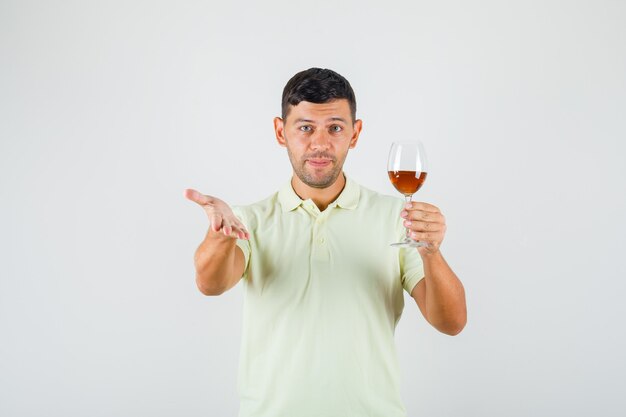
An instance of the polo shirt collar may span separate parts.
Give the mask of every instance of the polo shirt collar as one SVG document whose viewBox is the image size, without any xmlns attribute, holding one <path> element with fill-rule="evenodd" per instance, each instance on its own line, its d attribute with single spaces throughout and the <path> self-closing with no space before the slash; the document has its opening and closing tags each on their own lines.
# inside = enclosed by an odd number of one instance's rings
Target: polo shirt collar
<svg viewBox="0 0 626 417">
<path fill-rule="evenodd" d="M 345 174 L 346 183 L 342 191 L 335 201 L 330 204 L 329 207 L 333 207 L 337 206 L 344 209 L 354 209 L 357 207 L 360 195 L 360 187 Z M 304 202 L 294 191 L 290 180 L 279 190 L 278 197 L 279 202 L 282 208 L 283 212 L 291 211 L 300 206 Z"/>
<path fill-rule="evenodd" d="M 292 187 L 290 179 L 279 191 L 278 196 L 279 203 L 281 204 L 283 212 L 287 212 L 293 210 L 302 204 L 303 200 L 296 194 Z"/>
</svg>

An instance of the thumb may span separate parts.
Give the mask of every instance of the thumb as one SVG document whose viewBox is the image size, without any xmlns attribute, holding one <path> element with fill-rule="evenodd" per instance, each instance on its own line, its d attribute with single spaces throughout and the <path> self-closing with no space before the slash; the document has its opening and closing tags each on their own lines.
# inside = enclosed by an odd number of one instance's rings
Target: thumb
<svg viewBox="0 0 626 417">
<path fill-rule="evenodd" d="M 193 189 L 186 189 L 184 192 L 184 196 L 188 199 L 198 204 L 203 206 L 207 204 L 211 203 L 211 199 L 208 196 L 204 195 L 197 191 Z"/>
</svg>

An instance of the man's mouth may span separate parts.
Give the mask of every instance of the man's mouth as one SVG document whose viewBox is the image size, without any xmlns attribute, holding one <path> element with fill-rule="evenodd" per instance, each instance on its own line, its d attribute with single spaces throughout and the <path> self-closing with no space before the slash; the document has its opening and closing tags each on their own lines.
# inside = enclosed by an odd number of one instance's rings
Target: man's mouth
<svg viewBox="0 0 626 417">
<path fill-rule="evenodd" d="M 324 167 L 332 163 L 332 160 L 328 159 L 323 159 L 311 158 L 313 159 L 308 159 L 305 161 L 311 165 L 311 166 L 316 167 Z"/>
</svg>

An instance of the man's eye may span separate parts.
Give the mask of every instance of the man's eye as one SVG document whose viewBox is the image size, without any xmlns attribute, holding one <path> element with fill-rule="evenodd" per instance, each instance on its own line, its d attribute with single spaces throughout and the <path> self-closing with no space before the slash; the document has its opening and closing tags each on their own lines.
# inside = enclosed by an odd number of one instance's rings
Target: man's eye
<svg viewBox="0 0 626 417">
<path fill-rule="evenodd" d="M 344 129 L 340 126 L 338 125 L 334 125 L 331 127 L 331 131 L 334 132 L 340 132 Z"/>
<path fill-rule="evenodd" d="M 311 131 L 311 127 L 309 126 L 302 126 L 298 129 L 304 132 L 308 132 Z"/>
</svg>

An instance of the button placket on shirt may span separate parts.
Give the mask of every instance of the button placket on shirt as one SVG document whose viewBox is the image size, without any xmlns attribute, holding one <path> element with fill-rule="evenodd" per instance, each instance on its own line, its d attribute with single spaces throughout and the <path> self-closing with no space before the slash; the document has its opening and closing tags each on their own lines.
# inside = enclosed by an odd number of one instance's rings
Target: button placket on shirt
<svg viewBox="0 0 626 417">
<path fill-rule="evenodd" d="M 321 262 L 327 262 L 329 259 L 329 254 L 328 247 L 326 243 L 326 219 L 330 213 L 325 211 L 317 216 L 314 222 L 313 229 L 313 238 L 312 259 Z"/>
<path fill-rule="evenodd" d="M 325 242 L 325 215 L 321 215 L 317 217 L 316 221 L 317 241 L 318 244 L 324 244 Z"/>
</svg>

